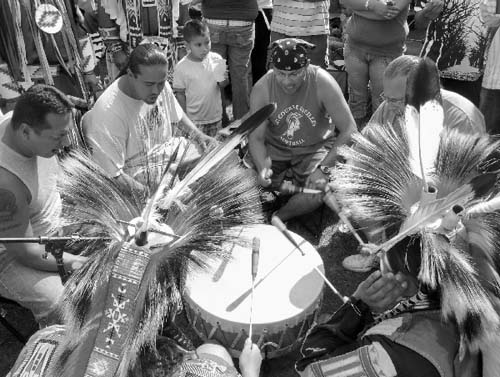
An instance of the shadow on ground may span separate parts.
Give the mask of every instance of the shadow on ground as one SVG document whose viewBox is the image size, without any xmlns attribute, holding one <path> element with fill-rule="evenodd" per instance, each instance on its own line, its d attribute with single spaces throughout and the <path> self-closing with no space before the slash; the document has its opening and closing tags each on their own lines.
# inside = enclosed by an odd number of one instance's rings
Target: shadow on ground
<svg viewBox="0 0 500 377">
<path fill-rule="evenodd" d="M 350 295 L 366 274 L 356 274 L 344 270 L 341 265 L 343 258 L 355 252 L 357 246 L 356 242 L 352 236 L 338 231 L 339 222 L 337 216 L 328 209 L 324 207 L 307 216 L 288 223 L 289 229 L 299 234 L 314 246 L 322 256 L 327 277 L 339 290 L 343 295 Z M 5 376 L 13 364 L 22 348 L 22 344 L 17 341 L 6 329 L 0 326 L 0 377 Z M 297 357 L 297 350 L 288 355 L 275 359 L 265 361 L 260 376 L 287 377 L 296 376 L 292 365 Z M 36 324 L 29 311 L 21 308 L 4 305 L 8 320 L 20 331 L 25 335 L 31 335 L 36 329 Z M 339 307 L 341 302 L 329 289 L 325 288 L 323 301 L 320 313 L 331 313 Z M 186 331 L 193 339 L 195 344 L 201 344 L 195 334 L 186 326 Z"/>
</svg>

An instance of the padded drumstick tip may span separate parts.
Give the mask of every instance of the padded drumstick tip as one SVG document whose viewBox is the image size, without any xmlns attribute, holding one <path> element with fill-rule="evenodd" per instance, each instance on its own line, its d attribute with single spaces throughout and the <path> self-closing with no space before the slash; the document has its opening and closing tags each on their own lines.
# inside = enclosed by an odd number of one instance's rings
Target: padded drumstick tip
<svg viewBox="0 0 500 377">
<path fill-rule="evenodd" d="M 291 195 L 299 193 L 312 194 L 321 194 L 324 192 L 320 190 L 297 186 L 292 183 L 288 181 L 284 181 L 280 186 L 279 188 L 279 192 L 285 194 Z"/>
<path fill-rule="evenodd" d="M 278 216 L 273 215 L 271 219 L 271 221 L 272 225 L 282 232 L 286 231 L 287 229 L 286 225 L 284 224 Z"/>
</svg>

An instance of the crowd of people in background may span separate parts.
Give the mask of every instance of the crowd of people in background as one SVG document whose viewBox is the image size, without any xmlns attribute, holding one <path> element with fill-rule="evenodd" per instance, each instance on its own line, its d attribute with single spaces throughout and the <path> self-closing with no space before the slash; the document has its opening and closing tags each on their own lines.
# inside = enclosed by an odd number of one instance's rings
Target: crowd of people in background
<svg viewBox="0 0 500 377">
<path fill-rule="evenodd" d="M 177 98 L 182 96 L 182 89 L 194 94 L 179 81 L 174 82 L 174 72 L 193 68 L 189 63 L 193 59 L 192 22 L 185 30 L 185 23 L 191 19 L 203 20 L 205 43 L 210 42 L 210 52 L 202 60 L 216 58 L 227 65 L 226 78 L 219 82 L 220 104 L 214 95 L 209 98 L 222 116 L 210 114 L 209 119 L 197 119 L 203 114 L 188 113 L 192 121 L 200 125 L 211 123 L 206 128 L 211 137 L 231 120 L 240 119 L 248 112 L 251 89 L 270 67 L 270 43 L 283 38 L 299 38 L 315 46 L 309 53 L 311 64 L 327 69 L 337 78 L 339 69 L 347 82 L 339 81 L 348 101 L 349 107 L 359 129 L 365 125 L 384 99 L 383 72 L 391 61 L 404 54 L 430 57 L 438 65 L 444 88 L 464 95 L 485 113 L 488 130 L 492 129 L 496 113 L 491 113 L 495 107 L 485 105 L 493 101 L 498 86 L 493 56 L 498 56 L 496 2 L 483 0 L 379 1 L 346 0 L 300 1 L 241 1 L 236 5 L 229 1 L 184 1 L 168 3 L 145 2 L 139 7 L 132 7 L 124 1 L 79 1 L 65 3 L 60 15 L 63 26 L 57 33 L 34 27 L 35 34 L 28 32 L 37 22 L 34 8 L 22 2 L 16 8 L 2 3 L 2 30 L 5 37 L 0 43 L 1 84 L 0 103 L 4 113 L 11 109 L 20 93 L 35 82 L 43 82 L 55 85 L 67 94 L 84 99 L 84 103 L 88 108 L 125 67 L 131 50 L 141 43 L 155 43 L 167 52 L 168 70 L 167 81 L 174 85 Z M 338 43 L 343 44 L 342 61 L 338 62 Z M 417 39 L 419 43 L 418 50 L 412 47 Z M 227 112 L 229 104 L 232 111 L 228 118 Z M 16 30 L 16 22 L 23 26 Z M 215 62 L 209 64 L 212 70 Z"/>
</svg>

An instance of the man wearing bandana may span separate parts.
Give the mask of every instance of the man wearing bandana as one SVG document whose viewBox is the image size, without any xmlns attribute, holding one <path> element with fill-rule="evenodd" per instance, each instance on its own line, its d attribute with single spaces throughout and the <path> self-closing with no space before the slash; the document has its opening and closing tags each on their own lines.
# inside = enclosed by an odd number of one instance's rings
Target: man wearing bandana
<svg viewBox="0 0 500 377">
<path fill-rule="evenodd" d="M 322 68 L 309 64 L 308 51 L 315 46 L 300 39 L 286 38 L 273 43 L 271 53 L 273 68 L 257 82 L 252 91 L 250 102 L 250 114 L 269 103 L 277 103 L 277 109 L 269 119 L 258 127 L 249 137 L 249 148 L 258 176 L 258 181 L 261 186 L 274 190 L 278 189 L 286 176 L 291 178 L 293 184 L 300 187 L 319 188 L 329 177 L 329 168 L 334 165 L 336 158 L 336 148 L 350 140 L 351 135 L 357 128 L 340 88 L 334 79 Z M 313 211 L 322 204 L 322 198 L 318 195 L 297 193 L 281 208 L 274 215 L 284 221 Z"/>
</svg>

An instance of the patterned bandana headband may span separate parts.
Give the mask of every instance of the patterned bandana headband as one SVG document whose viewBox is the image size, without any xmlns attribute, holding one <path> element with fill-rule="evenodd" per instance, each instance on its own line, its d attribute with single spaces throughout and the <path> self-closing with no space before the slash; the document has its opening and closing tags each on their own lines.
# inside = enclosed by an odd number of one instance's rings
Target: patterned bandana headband
<svg viewBox="0 0 500 377">
<path fill-rule="evenodd" d="M 280 70 L 293 71 L 304 67 L 309 63 L 308 50 L 315 48 L 316 46 L 300 39 L 290 38 L 276 40 L 272 45 L 271 57 L 274 67 Z"/>
</svg>

